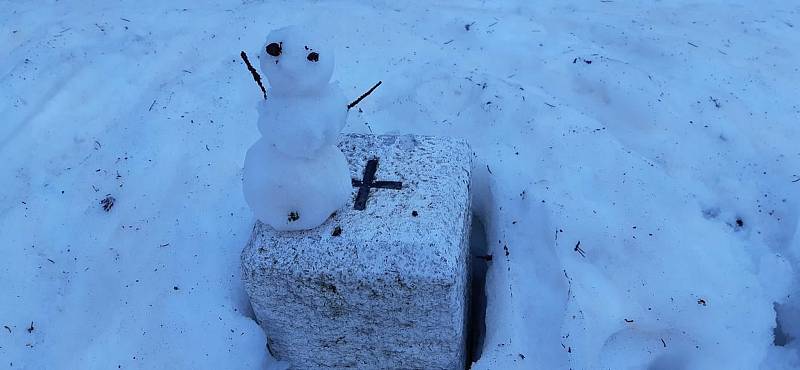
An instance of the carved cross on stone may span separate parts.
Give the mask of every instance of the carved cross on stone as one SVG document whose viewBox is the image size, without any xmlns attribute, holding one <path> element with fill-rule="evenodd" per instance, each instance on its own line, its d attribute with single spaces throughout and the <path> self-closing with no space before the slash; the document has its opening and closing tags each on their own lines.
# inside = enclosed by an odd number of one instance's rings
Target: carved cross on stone
<svg viewBox="0 0 800 370">
<path fill-rule="evenodd" d="M 402 182 L 394 181 L 376 181 L 375 176 L 379 162 L 378 158 L 368 160 L 364 171 L 362 180 L 352 179 L 352 186 L 360 188 L 355 198 L 354 207 L 355 210 L 365 210 L 367 201 L 370 193 L 371 188 L 380 188 L 398 190 L 402 189 Z"/>
</svg>

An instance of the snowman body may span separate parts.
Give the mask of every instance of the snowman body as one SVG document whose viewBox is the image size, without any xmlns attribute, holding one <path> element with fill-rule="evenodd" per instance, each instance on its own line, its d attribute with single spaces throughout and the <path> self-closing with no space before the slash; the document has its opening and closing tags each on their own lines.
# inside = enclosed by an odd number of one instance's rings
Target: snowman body
<svg viewBox="0 0 800 370">
<path fill-rule="evenodd" d="M 259 220 L 281 231 L 312 229 L 321 224 L 333 213 L 347 203 L 352 193 L 351 179 L 346 158 L 336 146 L 338 135 L 346 123 L 347 111 L 347 99 L 337 84 L 329 83 L 333 68 L 333 53 L 306 31 L 297 27 L 287 27 L 270 32 L 260 57 L 262 70 L 265 74 L 270 86 L 267 100 L 258 104 L 259 118 L 258 127 L 262 136 L 246 153 L 243 174 L 243 188 L 245 199 Z"/>
</svg>

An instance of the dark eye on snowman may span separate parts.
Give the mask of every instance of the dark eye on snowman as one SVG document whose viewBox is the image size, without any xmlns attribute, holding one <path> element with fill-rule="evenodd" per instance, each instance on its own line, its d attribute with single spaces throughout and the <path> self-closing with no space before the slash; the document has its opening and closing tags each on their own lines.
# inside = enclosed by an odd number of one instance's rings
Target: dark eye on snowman
<svg viewBox="0 0 800 370">
<path fill-rule="evenodd" d="M 266 53 L 274 57 L 278 57 L 281 53 L 282 49 L 280 44 L 278 43 L 273 43 L 275 42 L 271 43 L 266 46 Z"/>
<path fill-rule="evenodd" d="M 316 52 L 312 52 L 307 55 L 307 60 L 314 62 L 318 62 L 319 60 L 319 54 Z"/>
</svg>

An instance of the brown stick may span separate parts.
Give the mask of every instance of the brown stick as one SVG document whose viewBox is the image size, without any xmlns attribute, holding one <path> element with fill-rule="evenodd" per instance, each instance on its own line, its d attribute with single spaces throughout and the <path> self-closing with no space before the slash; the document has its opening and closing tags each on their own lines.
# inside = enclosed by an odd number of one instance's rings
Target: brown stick
<svg viewBox="0 0 800 370">
<path fill-rule="evenodd" d="M 376 88 L 382 84 L 382 81 L 379 81 L 366 92 L 354 101 L 348 104 L 347 106 L 348 110 L 352 108 L 373 92 Z"/>
<path fill-rule="evenodd" d="M 265 89 L 261 81 L 261 77 L 255 68 L 251 64 L 246 54 L 243 50 L 240 55 L 247 67 L 247 68 L 252 74 L 253 78 L 260 88 L 263 94 L 263 98 L 266 100 L 267 98 Z"/>
</svg>

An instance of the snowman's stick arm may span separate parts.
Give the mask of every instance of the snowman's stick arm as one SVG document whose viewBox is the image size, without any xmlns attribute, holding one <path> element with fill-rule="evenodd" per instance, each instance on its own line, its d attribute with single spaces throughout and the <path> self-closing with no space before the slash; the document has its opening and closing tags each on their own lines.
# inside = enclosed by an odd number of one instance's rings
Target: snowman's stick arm
<svg viewBox="0 0 800 370">
<path fill-rule="evenodd" d="M 375 85 L 370 88 L 370 89 L 355 100 L 347 105 L 348 110 L 352 108 L 373 92 L 376 88 L 382 84 L 382 81 L 378 81 Z"/>
<path fill-rule="evenodd" d="M 257 71 L 252 65 L 249 60 L 246 53 L 243 51 L 239 54 L 245 63 L 253 78 L 260 88 L 262 92 L 263 96 L 265 100 L 267 99 L 266 92 L 265 88 L 262 83 L 260 74 Z"/>
</svg>

